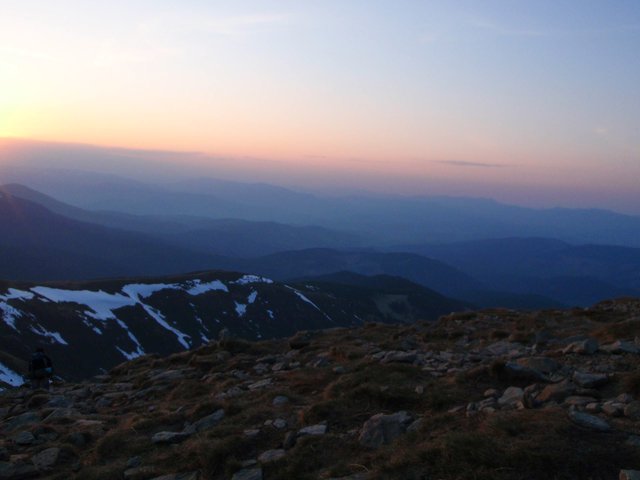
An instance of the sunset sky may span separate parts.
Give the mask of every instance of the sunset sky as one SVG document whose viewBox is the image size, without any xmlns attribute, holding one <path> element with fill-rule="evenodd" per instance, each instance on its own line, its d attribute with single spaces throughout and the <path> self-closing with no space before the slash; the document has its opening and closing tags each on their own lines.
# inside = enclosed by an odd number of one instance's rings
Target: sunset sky
<svg viewBox="0 0 640 480">
<path fill-rule="evenodd" d="M 406 194 L 440 194 L 486 196 L 521 204 L 605 207 L 640 215 L 640 1 L 616 1 L 471 1 L 283 0 L 275 1 L 137 0 L 100 2 L 63 0 L 0 0 L 0 137 L 171 152 L 176 154 L 158 154 L 159 160 L 191 163 L 228 177 L 244 178 L 321 188 L 337 187 Z M 12 159 L 10 149 L 0 150 L 6 162 Z"/>
</svg>

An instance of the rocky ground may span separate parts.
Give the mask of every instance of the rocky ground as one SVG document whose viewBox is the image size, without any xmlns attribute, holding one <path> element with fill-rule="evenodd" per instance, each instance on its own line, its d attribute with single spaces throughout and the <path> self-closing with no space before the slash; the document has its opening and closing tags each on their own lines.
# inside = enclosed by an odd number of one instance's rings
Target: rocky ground
<svg viewBox="0 0 640 480">
<path fill-rule="evenodd" d="M 640 300 L 620 300 L 568 311 L 519 312 L 498 310 L 452 314 L 436 322 L 399 326 L 369 324 L 360 328 L 302 332 L 289 339 L 255 342 L 224 338 L 203 347 L 164 358 L 144 356 L 80 384 L 56 384 L 49 392 L 15 388 L 0 395 L 0 479 L 182 480 L 335 479 L 640 479 L 640 382 Z"/>
</svg>

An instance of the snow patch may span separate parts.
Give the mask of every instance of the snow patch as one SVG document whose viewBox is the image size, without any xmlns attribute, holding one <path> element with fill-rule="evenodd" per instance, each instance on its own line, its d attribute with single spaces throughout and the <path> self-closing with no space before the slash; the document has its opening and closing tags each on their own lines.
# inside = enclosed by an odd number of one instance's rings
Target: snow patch
<svg viewBox="0 0 640 480">
<path fill-rule="evenodd" d="M 275 319 L 273 311 L 268 309 L 267 312 L 267 313 L 271 320 Z"/>
<path fill-rule="evenodd" d="M 235 308 L 237 315 L 241 317 L 245 315 L 246 313 L 247 305 L 236 302 L 234 302 L 235 304 Z"/>
<path fill-rule="evenodd" d="M 210 291 L 220 291 L 229 292 L 228 288 L 225 284 L 218 280 L 211 281 L 211 282 L 204 283 L 200 280 L 196 280 L 190 283 L 191 287 L 185 291 L 190 295 L 195 296 L 206 293 Z"/>
<path fill-rule="evenodd" d="M 35 287 L 30 290 L 56 303 L 67 302 L 76 303 L 88 307 L 90 311 L 85 310 L 85 314 L 97 320 L 105 321 L 110 320 L 115 320 L 114 310 L 127 306 L 132 306 L 137 303 L 135 299 L 118 293 L 113 294 L 100 290 L 96 291 L 82 290 L 68 290 L 45 287 Z"/>
<path fill-rule="evenodd" d="M 23 385 L 25 381 L 23 377 L 8 367 L 1 363 L 0 364 L 0 382 L 4 382 L 6 384 L 16 387 Z"/>
<path fill-rule="evenodd" d="M 286 287 L 293 291 L 301 300 L 311 305 L 320 312 L 329 320 L 333 323 L 333 320 L 313 302 L 309 299 L 303 294 L 299 291 L 294 288 L 287 285 Z"/>
<path fill-rule="evenodd" d="M 257 291 L 252 291 L 250 295 L 248 296 L 247 300 L 248 304 L 253 304 L 255 301 L 257 297 L 258 293 Z"/>
<path fill-rule="evenodd" d="M 19 331 L 15 325 L 15 320 L 23 315 L 23 314 L 20 310 L 8 304 L 8 300 L 23 300 L 21 301 L 31 300 L 34 296 L 31 292 L 18 290 L 13 288 L 9 288 L 7 293 L 0 296 L 0 310 L 3 314 L 4 322 L 11 328 L 16 331 Z"/>
<path fill-rule="evenodd" d="M 30 326 L 30 330 L 36 334 L 42 336 L 50 338 L 54 341 L 65 346 L 69 344 L 63 339 L 60 333 L 56 332 L 51 332 L 47 330 L 39 324 L 35 324 Z"/>
<path fill-rule="evenodd" d="M 265 277 L 254 275 L 244 275 L 237 280 L 230 283 L 242 285 L 257 283 L 263 283 L 270 284 L 275 283 L 270 279 Z"/>
<path fill-rule="evenodd" d="M 128 360 L 132 360 L 142 355 L 139 351 L 131 352 L 133 353 L 128 353 L 116 346 L 116 349 Z"/>
</svg>

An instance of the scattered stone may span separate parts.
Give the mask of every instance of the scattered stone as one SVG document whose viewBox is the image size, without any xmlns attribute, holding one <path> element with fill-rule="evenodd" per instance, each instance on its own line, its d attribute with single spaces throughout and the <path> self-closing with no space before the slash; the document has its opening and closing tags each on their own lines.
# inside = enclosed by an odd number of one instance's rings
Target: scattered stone
<svg viewBox="0 0 640 480">
<path fill-rule="evenodd" d="M 289 401 L 290 401 L 288 397 L 281 395 L 279 395 L 273 398 L 272 405 L 275 406 L 281 406 L 289 403 Z"/>
<path fill-rule="evenodd" d="M 619 480 L 640 480 L 640 471 L 638 470 L 621 470 L 619 474 Z"/>
<path fill-rule="evenodd" d="M 199 480 L 200 476 L 199 472 L 190 472 L 186 473 L 176 473 L 159 476 L 153 478 L 150 480 Z"/>
<path fill-rule="evenodd" d="M 568 380 L 565 380 L 559 383 L 548 385 L 536 396 L 536 401 L 540 402 L 559 401 L 563 401 L 567 397 L 574 394 L 576 390 L 576 386 Z"/>
<path fill-rule="evenodd" d="M 27 464 L 17 464 L 0 461 L 0 479 L 13 480 L 21 480 L 35 477 L 40 475 L 38 470 L 35 466 Z"/>
<path fill-rule="evenodd" d="M 231 480 L 263 480 L 262 468 L 247 468 L 237 472 L 232 476 Z"/>
<path fill-rule="evenodd" d="M 44 450 L 33 456 L 31 459 L 35 467 L 39 470 L 46 470 L 51 468 L 56 465 L 60 456 L 60 448 L 52 447 Z"/>
<path fill-rule="evenodd" d="M 27 412 L 20 415 L 14 417 L 3 423 L 3 429 L 6 431 L 11 431 L 24 426 L 35 424 L 40 422 L 40 417 L 36 413 L 32 412 Z"/>
<path fill-rule="evenodd" d="M 546 357 L 524 357 L 517 360 L 516 363 L 524 367 L 541 372 L 545 374 L 549 374 L 555 372 L 560 368 L 560 364 L 552 358 Z"/>
<path fill-rule="evenodd" d="M 278 429 L 282 429 L 286 428 L 287 424 L 287 423 L 284 419 L 278 418 L 279 419 L 275 419 L 272 424 L 273 426 L 274 427 Z"/>
<path fill-rule="evenodd" d="M 603 413 L 613 417 L 618 417 L 623 416 L 624 413 L 625 405 L 621 403 L 612 401 L 608 401 L 603 404 L 601 408 Z"/>
<path fill-rule="evenodd" d="M 570 353 L 574 353 L 586 355 L 591 355 L 599 350 L 599 343 L 596 339 L 592 338 L 588 338 L 580 341 L 573 342 L 563 349 L 563 353 L 567 354 Z"/>
<path fill-rule="evenodd" d="M 601 349 L 609 353 L 618 354 L 625 353 L 636 354 L 640 353 L 640 347 L 631 342 L 621 341 L 619 340 L 611 344 L 605 345 Z"/>
<path fill-rule="evenodd" d="M 610 425 L 604 420 L 594 415 L 589 414 L 576 411 L 577 410 L 570 410 L 569 417 L 572 421 L 578 425 L 589 429 L 603 432 L 607 432 L 611 430 Z"/>
<path fill-rule="evenodd" d="M 267 387 L 271 385 L 272 384 L 272 380 L 271 378 L 268 378 L 249 384 L 248 387 L 249 390 L 255 390 Z"/>
<path fill-rule="evenodd" d="M 191 425 L 187 426 L 184 431 L 187 433 L 194 433 L 203 431 L 214 427 L 219 424 L 224 417 L 225 413 L 223 409 L 219 409 L 213 413 L 198 420 Z"/>
<path fill-rule="evenodd" d="M 407 428 L 412 422 L 412 418 L 406 411 L 401 411 L 393 414 L 387 415 L 381 413 L 373 416 L 363 424 L 359 438 L 359 443 L 363 446 L 371 448 L 377 448 L 390 443 L 395 439 L 406 432 Z"/>
<path fill-rule="evenodd" d="M 605 384 L 609 381 L 609 376 L 606 374 L 598 374 L 584 373 L 577 371 L 575 371 L 572 378 L 573 382 L 578 385 L 585 388 L 596 388 L 601 386 Z"/>
<path fill-rule="evenodd" d="M 187 432 L 175 432 L 163 431 L 157 433 L 153 435 L 151 439 L 152 443 L 157 444 L 172 444 L 179 443 L 183 441 L 191 435 Z"/>
<path fill-rule="evenodd" d="M 384 353 L 380 359 L 380 364 L 397 363 L 405 363 L 412 364 L 416 360 L 417 356 L 416 352 L 390 351 Z"/>
<path fill-rule="evenodd" d="M 24 446 L 32 444 L 35 440 L 35 437 L 31 432 L 27 431 L 22 431 L 17 434 L 13 437 L 13 441 L 18 445 Z"/>
<path fill-rule="evenodd" d="M 502 407 L 509 407 L 513 408 L 517 406 L 517 404 L 522 402 L 524 396 L 524 392 L 522 388 L 512 386 L 507 388 L 503 394 L 498 400 L 498 404 Z"/>
<path fill-rule="evenodd" d="M 261 464 L 274 462 L 283 458 L 287 455 L 284 449 L 271 449 L 273 450 L 268 450 L 264 452 L 258 456 L 258 460 Z"/>
<path fill-rule="evenodd" d="M 316 425 L 308 426 L 303 428 L 298 431 L 298 436 L 311 435 L 322 435 L 326 434 L 327 429 L 327 425 L 323 424 L 318 424 Z"/>
</svg>

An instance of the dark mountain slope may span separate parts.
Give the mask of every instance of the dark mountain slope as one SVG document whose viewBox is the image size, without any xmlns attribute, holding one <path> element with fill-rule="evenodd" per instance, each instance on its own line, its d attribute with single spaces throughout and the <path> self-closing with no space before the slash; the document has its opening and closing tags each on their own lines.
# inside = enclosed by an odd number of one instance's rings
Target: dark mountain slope
<svg viewBox="0 0 640 480">
<path fill-rule="evenodd" d="M 0 282 L 0 350 L 19 358 L 27 358 L 34 345 L 46 345 L 59 361 L 58 372 L 65 377 L 81 378 L 146 353 L 168 354 L 208 343 L 225 327 L 235 336 L 250 339 L 270 338 L 291 335 L 297 331 L 362 324 L 366 320 L 381 322 L 412 322 L 416 320 L 434 320 L 440 315 L 467 308 L 466 304 L 444 297 L 417 285 L 395 279 L 379 282 L 376 288 L 349 288 L 325 282 L 311 285 L 277 283 L 263 277 L 216 271 L 176 276 L 42 284 Z M 404 284 L 409 290 L 398 289 Z"/>
<path fill-rule="evenodd" d="M 119 275 L 156 275 L 214 267 L 216 258 L 178 248 L 144 235 L 112 229 L 70 219 L 54 213 L 32 202 L 0 192 L 0 224 L 2 228 L 0 239 L 0 249 L 6 259 L 0 266 L 0 277 L 19 280 L 42 280 L 68 278 L 86 278 Z"/>
<path fill-rule="evenodd" d="M 533 293 L 550 296 L 566 304 L 587 305 L 603 299 L 617 296 L 636 295 L 640 293 L 640 249 L 636 248 L 601 245 L 574 245 L 546 238 L 506 238 L 500 239 L 442 245 L 404 246 L 400 248 L 440 260 L 471 274 L 494 289 L 522 293 Z"/>
</svg>

